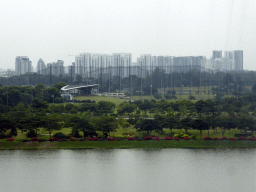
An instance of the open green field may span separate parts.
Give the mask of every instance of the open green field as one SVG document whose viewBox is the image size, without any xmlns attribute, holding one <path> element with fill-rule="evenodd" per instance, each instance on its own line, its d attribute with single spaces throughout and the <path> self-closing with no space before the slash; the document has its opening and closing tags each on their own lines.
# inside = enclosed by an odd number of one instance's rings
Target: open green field
<svg viewBox="0 0 256 192">
<path fill-rule="evenodd" d="M 208 88 L 208 86 L 201 86 L 201 87 L 198 91 L 198 87 L 191 87 L 191 95 L 195 97 L 195 101 L 202 99 L 203 100 L 208 99 L 212 99 L 215 97 L 211 91 L 211 89 L 217 87 L 215 86 L 209 86 L 209 89 Z M 122 102 L 130 100 L 130 97 L 131 96 L 125 96 L 125 98 L 123 99 L 119 99 L 111 97 L 101 96 L 75 96 L 75 100 L 92 100 L 97 102 L 102 101 L 109 101 L 114 103 L 117 105 L 121 104 Z M 181 93 L 181 89 L 180 87 L 176 87 L 172 88 L 168 87 L 169 88 L 158 88 L 158 93 L 164 95 L 164 93 L 167 93 L 167 91 L 171 91 L 173 88 L 176 92 L 177 101 L 178 100 L 184 99 L 187 100 L 189 99 L 190 91 L 190 87 L 183 87 L 182 90 L 182 96 Z M 137 95 L 133 95 L 131 98 L 133 100 L 143 100 L 147 99 L 149 100 L 151 99 L 151 95 L 141 95 L 143 96 Z M 228 97 L 235 96 L 231 93 L 227 94 L 223 97 Z M 250 91 L 252 87 L 251 86 L 247 86 L 246 89 Z M 208 89 L 210 92 L 210 96 L 208 93 Z M 170 101 L 176 101 L 174 100 L 167 100 Z M 152 99 L 156 99 L 153 97 L 152 95 Z"/>
<path fill-rule="evenodd" d="M 15 150 L 30 149 L 34 150 L 47 149 L 89 149 L 112 148 L 169 148 L 256 148 L 256 141 L 240 141 L 236 140 L 236 141 L 225 140 L 221 141 L 205 140 L 181 140 L 177 141 L 173 140 L 162 140 L 158 141 L 154 140 L 138 141 L 137 140 L 133 141 L 122 140 L 120 141 L 75 141 L 53 142 L 4 142 L 0 141 L 0 150 Z"/>
<path fill-rule="evenodd" d="M 124 102 L 124 100 L 111 97 L 101 96 L 75 96 L 75 100 L 91 100 L 96 102 L 103 101 L 107 101 L 115 103 L 117 105 L 122 104 L 120 103 Z"/>
</svg>

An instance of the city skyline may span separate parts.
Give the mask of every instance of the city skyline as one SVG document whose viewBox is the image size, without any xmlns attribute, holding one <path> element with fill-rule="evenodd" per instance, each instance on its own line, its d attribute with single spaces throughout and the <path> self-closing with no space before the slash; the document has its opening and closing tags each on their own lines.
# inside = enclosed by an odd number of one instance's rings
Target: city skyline
<svg viewBox="0 0 256 192">
<path fill-rule="evenodd" d="M 117 2 L 113 0 L 107 1 L 99 0 L 87 2 L 79 1 L 75 0 L 71 2 L 64 1 L 60 2 L 44 1 L 36 4 L 30 0 L 25 0 L 21 2 L 17 2 L 13 0 L 2 0 L 0 3 L 1 30 L 0 41 L 0 68 L 6 69 L 13 68 L 13 63 L 16 56 L 23 55 L 28 56 L 34 66 L 40 57 L 47 63 L 55 62 L 60 59 L 64 61 L 64 65 L 68 66 L 74 61 L 75 57 L 70 55 L 78 54 L 82 51 L 96 53 L 112 54 L 117 52 L 132 53 L 133 58 L 131 62 L 136 62 L 136 59 L 142 54 L 161 55 L 184 56 L 195 55 L 210 57 L 212 50 L 244 50 L 244 56 L 243 68 L 247 70 L 256 70 L 254 54 L 256 47 L 256 27 L 255 23 L 256 17 L 255 11 L 256 6 L 256 2 L 251 0 L 246 1 L 230 0 L 223 1 L 219 0 L 197 0 L 193 1 L 185 0 L 178 1 L 158 0 L 147 0 Z"/>
</svg>

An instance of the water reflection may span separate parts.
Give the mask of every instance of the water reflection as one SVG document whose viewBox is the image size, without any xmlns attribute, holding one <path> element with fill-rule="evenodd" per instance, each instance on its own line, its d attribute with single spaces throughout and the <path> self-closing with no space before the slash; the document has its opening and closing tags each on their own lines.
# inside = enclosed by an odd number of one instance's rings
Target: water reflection
<svg viewBox="0 0 256 192">
<path fill-rule="evenodd" d="M 119 191 L 184 191 L 188 190 L 193 192 L 208 191 L 252 191 L 256 188 L 254 182 L 256 178 L 255 169 L 256 149 L 237 149 L 233 150 L 225 149 L 212 149 L 208 150 L 202 149 L 95 149 L 93 150 L 51 150 L 29 151 L 0 151 L 0 181 L 1 191 L 37 191 L 37 192 L 50 190 L 59 191 L 110 191 L 112 192 Z"/>
</svg>

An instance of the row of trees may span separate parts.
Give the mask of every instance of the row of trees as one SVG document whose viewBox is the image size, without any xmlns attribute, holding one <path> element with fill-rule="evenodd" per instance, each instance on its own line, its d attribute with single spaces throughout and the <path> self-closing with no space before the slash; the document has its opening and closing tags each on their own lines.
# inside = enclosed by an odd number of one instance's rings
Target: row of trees
<svg viewBox="0 0 256 192">
<path fill-rule="evenodd" d="M 29 86 L 16 86 L 4 87 L 0 87 L 0 105 L 4 105 L 12 107 L 15 107 L 17 104 L 22 103 L 27 107 L 31 105 L 33 98 L 39 98 L 50 103 L 62 103 L 63 101 L 62 97 L 61 96 L 61 90 L 60 92 L 61 87 L 65 86 L 66 84 L 62 82 L 56 84 L 52 87 L 45 87 L 45 85 L 41 84 L 36 85 L 35 87 Z"/>
</svg>

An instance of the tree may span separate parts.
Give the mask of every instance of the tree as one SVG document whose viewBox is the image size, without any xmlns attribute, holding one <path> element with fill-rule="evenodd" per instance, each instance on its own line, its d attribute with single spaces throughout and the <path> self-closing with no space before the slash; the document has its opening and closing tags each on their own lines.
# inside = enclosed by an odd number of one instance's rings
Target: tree
<svg viewBox="0 0 256 192">
<path fill-rule="evenodd" d="M 5 115 L 1 115 L 0 118 L 0 131 L 5 133 L 6 131 L 11 129 L 15 129 L 15 126 L 13 122 L 10 117 L 9 117 Z"/>
<path fill-rule="evenodd" d="M 59 82 L 54 85 L 52 86 L 58 89 L 58 90 L 62 90 L 60 89 L 68 84 L 64 82 Z"/>
<path fill-rule="evenodd" d="M 96 113 L 100 115 L 102 114 L 113 113 L 115 108 L 115 104 L 111 102 L 105 101 L 99 101 L 96 105 L 97 111 L 95 111 Z"/>
<path fill-rule="evenodd" d="M 109 136 L 110 132 L 112 132 L 118 128 L 118 123 L 116 118 L 112 116 L 108 116 L 104 115 L 102 116 L 94 119 L 94 124 L 96 128 L 96 129 L 102 131 L 105 136 L 105 137 Z"/>
<path fill-rule="evenodd" d="M 82 131 L 84 135 L 84 138 L 89 136 L 93 136 L 98 134 L 96 133 L 93 125 L 90 121 L 89 118 L 84 116 L 81 118 L 76 115 L 73 115 L 71 118 L 66 121 L 65 126 L 72 127 L 72 129 L 73 133 L 77 132 Z"/>
<path fill-rule="evenodd" d="M 134 112 L 137 107 L 135 104 L 131 104 L 127 102 L 123 102 L 125 103 L 120 104 L 117 109 L 118 114 L 123 114 L 127 113 L 130 117 L 130 113 Z"/>
<path fill-rule="evenodd" d="M 149 133 L 155 130 L 160 130 L 161 128 L 159 124 L 154 120 L 150 119 L 139 119 L 135 125 L 134 127 L 139 131 L 147 131 L 147 132 L 149 136 Z"/>
<path fill-rule="evenodd" d="M 45 109 L 49 108 L 47 107 L 49 106 L 47 102 L 42 100 L 38 98 L 34 98 L 32 101 L 31 107 L 34 109 L 40 110 Z"/>
<path fill-rule="evenodd" d="M 200 117 L 198 118 L 200 119 L 194 119 L 192 122 L 192 128 L 195 129 L 200 130 L 201 140 L 202 138 L 202 130 L 208 130 L 210 127 L 209 123 L 204 119 Z"/>
<path fill-rule="evenodd" d="M 57 115 L 53 113 L 48 115 L 44 124 L 44 129 L 48 131 L 50 135 L 50 139 L 51 137 L 52 131 L 56 130 L 60 130 L 62 127 L 62 126 L 59 121 L 60 121 L 60 117 Z"/>
</svg>

